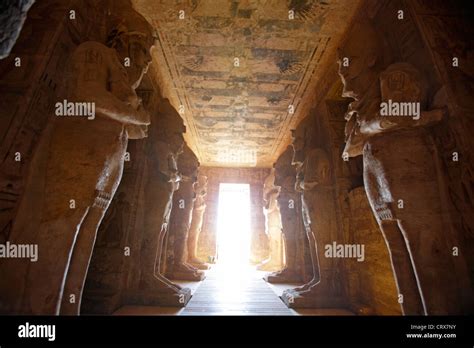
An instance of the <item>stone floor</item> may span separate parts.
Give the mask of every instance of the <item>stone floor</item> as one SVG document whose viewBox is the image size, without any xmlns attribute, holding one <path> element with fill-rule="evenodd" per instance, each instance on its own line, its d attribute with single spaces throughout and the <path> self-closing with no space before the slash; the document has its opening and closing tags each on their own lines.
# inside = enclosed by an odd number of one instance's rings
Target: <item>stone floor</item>
<svg viewBox="0 0 474 348">
<path fill-rule="evenodd" d="M 276 295 L 261 277 L 259 273 L 250 268 L 237 268 L 230 272 L 228 269 L 218 265 L 208 273 L 208 277 L 197 290 L 181 315 L 295 315 Z"/>
<path fill-rule="evenodd" d="M 202 282 L 179 282 L 180 285 L 191 288 L 193 296 L 185 308 L 140 306 L 125 306 L 116 311 L 114 315 L 281 315 L 291 316 L 296 315 L 354 315 L 345 309 L 301 309 L 295 310 L 287 308 L 279 297 L 285 289 L 294 287 L 301 284 L 281 284 L 275 285 L 266 283 L 262 278 L 265 273 L 250 267 L 242 267 L 230 269 L 221 265 L 215 265 L 211 270 L 207 271 L 206 279 Z"/>
</svg>

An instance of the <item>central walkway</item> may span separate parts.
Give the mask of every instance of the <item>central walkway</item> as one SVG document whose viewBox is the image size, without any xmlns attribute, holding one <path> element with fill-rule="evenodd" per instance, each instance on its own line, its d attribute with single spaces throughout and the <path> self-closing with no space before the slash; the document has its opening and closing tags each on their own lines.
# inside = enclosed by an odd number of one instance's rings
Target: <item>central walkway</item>
<svg viewBox="0 0 474 348">
<path fill-rule="evenodd" d="M 206 278 L 198 288 L 189 302 L 180 315 L 295 315 L 294 311 L 288 309 L 280 299 L 261 277 L 262 272 L 258 272 L 249 266 L 244 268 L 240 267 L 232 268 L 217 264 L 211 270 L 207 272 Z"/>
</svg>

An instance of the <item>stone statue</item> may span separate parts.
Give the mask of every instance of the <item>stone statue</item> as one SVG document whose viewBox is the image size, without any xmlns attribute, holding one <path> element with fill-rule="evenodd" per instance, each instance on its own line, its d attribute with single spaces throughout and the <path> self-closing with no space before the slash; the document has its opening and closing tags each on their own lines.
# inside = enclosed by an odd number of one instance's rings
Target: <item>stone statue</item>
<svg viewBox="0 0 474 348">
<path fill-rule="evenodd" d="M 286 150 L 281 154 L 274 166 L 275 170 L 275 185 L 279 187 L 280 191 L 277 199 L 281 216 L 282 227 L 282 231 L 285 261 L 285 267 L 280 271 L 274 272 L 265 276 L 265 280 L 271 283 L 296 283 L 302 281 L 302 272 L 297 261 L 297 231 L 301 215 L 301 210 L 298 210 L 300 197 L 300 193 L 295 191 L 296 173 L 295 168 L 292 164 L 293 150 L 289 145 Z"/>
<path fill-rule="evenodd" d="M 283 254 L 281 228 L 282 229 L 280 212 L 277 199 L 279 192 L 279 187 L 275 186 L 274 182 L 275 178 L 275 171 L 272 167 L 271 172 L 264 182 L 263 198 L 264 202 L 265 228 L 269 243 L 269 257 L 256 267 L 258 270 L 269 271 L 273 271 L 280 270 L 283 265 Z"/>
<path fill-rule="evenodd" d="M 182 153 L 178 159 L 178 168 L 181 178 L 179 189 L 175 193 L 173 199 L 173 205 L 170 220 L 169 237 L 173 237 L 172 254 L 171 261 L 166 272 L 166 276 L 171 279 L 179 279 L 184 280 L 199 281 L 204 279 L 204 272 L 197 269 L 191 265 L 187 264 L 187 253 L 188 236 L 193 210 L 195 195 L 193 187 L 197 181 L 197 173 L 199 165 L 198 159 L 189 147 L 185 145 Z"/>
<path fill-rule="evenodd" d="M 188 237 L 188 253 L 187 262 L 198 269 L 205 270 L 210 269 L 209 265 L 199 260 L 197 256 L 198 240 L 202 229 L 204 213 L 206 208 L 205 199 L 207 192 L 207 184 L 208 180 L 207 176 L 199 174 L 197 182 L 194 185 L 194 190 L 196 197 L 193 208 L 191 224 Z"/>
<path fill-rule="evenodd" d="M 146 177 L 143 190 L 143 209 L 146 209 L 142 228 L 143 232 L 140 256 L 140 277 L 138 286 L 129 297 L 128 301 L 133 304 L 152 305 L 161 305 L 184 306 L 190 298 L 192 292 L 187 288 L 182 288 L 161 274 L 165 252 L 165 238 L 169 228 L 174 192 L 179 189 L 181 178 L 177 167 L 178 155 L 183 152 L 185 126 L 180 116 L 167 99 L 162 99 L 159 104 L 157 119 L 152 122 L 146 150 L 146 162 L 145 167 Z"/>
<path fill-rule="evenodd" d="M 443 209 L 443 183 L 437 151 L 428 127 L 441 121 L 443 117 L 443 110 L 439 108 L 429 110 L 427 84 L 421 73 L 409 63 L 395 63 L 387 67 L 382 52 L 383 43 L 369 23 L 357 23 L 354 29 L 356 36 L 351 38 L 340 51 L 339 72 L 344 85 L 343 96 L 354 98 L 347 115 L 345 156 L 363 155 L 364 169 L 364 183 L 370 204 L 388 246 L 399 295 L 399 300 L 404 314 L 459 314 L 463 312 L 460 306 L 459 279 L 466 278 L 453 259 L 452 249 L 456 244 L 447 214 Z M 400 106 L 399 102 L 419 109 L 402 117 L 399 112 L 389 117 L 383 109 L 388 105 Z M 348 66 L 342 64 L 343 57 L 351 57 Z M 433 99 L 436 104 L 437 95 Z"/>
<path fill-rule="evenodd" d="M 151 60 L 150 49 L 153 44 L 152 30 L 146 21 L 131 8 L 123 17 L 120 26 L 122 30 L 115 37 L 125 43 L 119 48 L 111 48 L 115 40 L 111 41 L 109 47 L 97 42 L 88 41 L 78 46 L 70 58 L 70 66 L 65 75 L 66 87 L 64 94 L 69 103 L 93 103 L 96 113 L 93 119 L 82 117 L 55 117 L 45 130 L 33 162 L 37 167 L 31 168 L 23 199 L 18 212 L 10 242 L 20 244 L 37 244 L 39 248 L 38 261 L 26 264 L 16 260 L 8 260 L 2 266 L 1 306 L 3 311 L 14 313 L 37 314 L 78 314 L 83 287 L 98 227 L 107 209 L 121 179 L 128 139 L 144 137 L 146 132 L 128 132 L 132 129 L 145 130 L 150 120 L 134 90 L 139 83 Z M 34 209 L 38 225 L 28 229 L 26 221 L 32 213 L 28 200 L 41 195 L 41 205 Z M 128 72 L 121 63 L 120 56 L 131 55 L 131 68 Z"/>
<path fill-rule="evenodd" d="M 302 192 L 302 215 L 304 226 L 309 243 L 313 272 L 313 278 L 306 284 L 298 288 L 285 290 L 280 298 L 290 307 L 328 308 L 335 308 L 341 306 L 343 299 L 340 287 L 338 287 L 339 281 L 334 259 L 327 258 L 324 253 L 325 246 L 332 243 L 337 233 L 335 197 L 329 157 L 325 150 L 315 147 L 315 129 L 311 117 L 304 119 L 293 133 L 293 144 L 294 153 L 293 162 L 297 167 L 295 190 Z"/>
</svg>

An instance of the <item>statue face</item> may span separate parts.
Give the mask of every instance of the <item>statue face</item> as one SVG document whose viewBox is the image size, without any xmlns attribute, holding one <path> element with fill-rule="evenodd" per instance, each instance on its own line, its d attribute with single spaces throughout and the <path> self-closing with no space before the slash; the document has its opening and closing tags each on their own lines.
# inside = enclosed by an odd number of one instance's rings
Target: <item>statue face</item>
<svg viewBox="0 0 474 348">
<path fill-rule="evenodd" d="M 201 187 L 206 187 L 207 185 L 207 180 L 208 182 L 207 176 L 201 175 L 199 175 L 198 178 L 198 185 Z"/>
<path fill-rule="evenodd" d="M 183 152 L 184 142 L 185 144 L 184 140 L 183 133 L 179 132 L 173 132 L 170 137 L 169 142 L 170 140 L 170 144 L 172 151 L 176 154 L 180 154 Z"/>
<path fill-rule="evenodd" d="M 184 143 L 182 154 L 178 158 L 177 163 L 178 161 L 178 169 L 181 174 L 190 178 L 193 183 L 197 181 L 198 169 L 200 164 L 197 158 L 191 149 Z"/>
<path fill-rule="evenodd" d="M 199 163 L 196 158 L 193 164 L 192 171 L 191 175 L 190 176 L 193 183 L 197 182 L 198 175 Z"/>
<path fill-rule="evenodd" d="M 338 61 L 338 72 L 340 77 L 343 84 L 343 88 L 342 97 L 350 97 L 355 99 L 359 99 L 362 94 L 365 90 L 362 84 L 362 76 L 366 73 L 367 65 L 364 58 L 356 55 L 347 55 L 343 56 L 349 58 L 349 62 L 350 62 L 348 66 L 344 66 L 342 59 Z"/>
<path fill-rule="evenodd" d="M 194 185 L 194 189 L 196 193 L 197 194 L 203 196 L 206 194 L 207 182 L 207 176 L 202 175 L 198 175 L 196 184 Z"/>
<path fill-rule="evenodd" d="M 160 137 L 160 141 L 167 143 L 170 147 L 171 151 L 176 154 L 179 154 L 183 152 L 184 140 L 183 134 L 186 132 L 186 128 L 181 117 L 170 103 L 168 99 L 163 99 L 159 106 L 158 117 L 158 121 L 156 124 L 157 135 Z"/>
<path fill-rule="evenodd" d="M 151 46 L 150 41 L 148 35 L 139 33 L 138 34 L 129 35 L 129 44 L 128 46 L 130 62 L 130 67 L 127 69 L 129 77 L 129 80 L 132 84 L 134 88 L 138 88 L 144 75 L 147 71 L 152 59 L 150 52 Z"/>
<path fill-rule="evenodd" d="M 327 155 L 324 150 L 320 149 L 315 149 L 311 151 L 311 152 L 304 167 L 304 189 L 311 189 L 315 185 L 327 185 L 331 183 L 331 176 L 330 178 L 331 171 L 329 159 Z"/>
<path fill-rule="evenodd" d="M 379 38 L 373 28 L 369 23 L 357 23 L 354 28 L 354 36 L 346 42 L 343 48 L 339 50 L 338 71 L 344 86 L 342 96 L 349 97 L 359 100 L 372 84 L 374 80 L 378 78 L 378 74 L 383 58 L 383 53 Z"/>
<path fill-rule="evenodd" d="M 275 166 L 275 180 L 274 182 L 276 186 L 282 186 L 285 178 L 285 175 L 283 175 L 284 168 L 279 166 Z"/>
<path fill-rule="evenodd" d="M 292 139 L 293 155 L 292 164 L 301 163 L 304 161 L 304 155 L 305 135 L 304 128 L 300 126 L 298 126 L 296 130 L 292 132 Z"/>
<path fill-rule="evenodd" d="M 272 168 L 270 174 L 265 178 L 264 185 L 264 190 L 267 189 L 272 189 L 274 186 L 275 174 L 275 172 L 274 168 Z"/>
<path fill-rule="evenodd" d="M 294 190 L 294 188 L 296 177 L 296 171 L 294 167 L 290 165 L 285 166 L 281 167 L 276 167 L 275 176 L 275 186 L 282 188 L 284 188 L 287 190 Z"/>
<path fill-rule="evenodd" d="M 275 186 L 283 187 L 288 184 L 288 181 L 294 181 L 296 173 L 294 168 L 291 164 L 293 155 L 293 148 L 289 145 L 286 150 L 282 153 L 274 165 L 275 171 Z M 293 184 L 290 185 L 293 186 Z"/>
</svg>

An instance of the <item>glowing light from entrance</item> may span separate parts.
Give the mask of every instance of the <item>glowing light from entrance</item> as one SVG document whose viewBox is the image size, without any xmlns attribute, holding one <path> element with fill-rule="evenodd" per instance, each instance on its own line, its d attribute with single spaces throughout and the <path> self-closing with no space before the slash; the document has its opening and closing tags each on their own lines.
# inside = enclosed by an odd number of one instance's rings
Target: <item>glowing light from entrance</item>
<svg viewBox="0 0 474 348">
<path fill-rule="evenodd" d="M 239 268 L 248 267 L 249 263 L 250 247 L 250 190 L 248 184 L 237 184 L 221 183 L 219 191 L 218 222 L 218 263 L 226 267 Z"/>
</svg>

